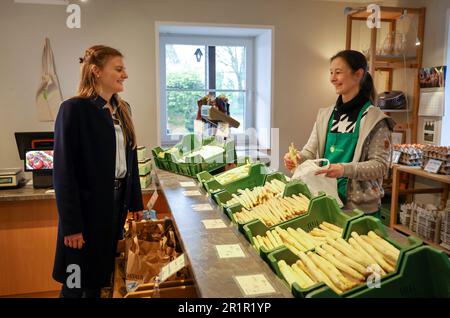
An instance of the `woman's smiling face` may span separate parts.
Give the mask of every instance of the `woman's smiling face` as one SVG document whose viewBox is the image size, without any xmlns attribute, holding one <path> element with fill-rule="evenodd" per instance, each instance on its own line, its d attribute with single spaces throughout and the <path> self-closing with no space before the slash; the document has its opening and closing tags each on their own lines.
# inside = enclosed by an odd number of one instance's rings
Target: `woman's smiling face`
<svg viewBox="0 0 450 318">
<path fill-rule="evenodd" d="M 359 90 L 361 80 L 364 72 L 363 69 L 360 69 L 355 72 L 353 72 L 349 65 L 341 57 L 337 57 L 331 61 L 330 68 L 330 81 L 335 88 L 336 94 L 341 95 L 346 95 L 355 90 Z"/>
<path fill-rule="evenodd" d="M 119 56 L 109 58 L 108 60 L 100 71 L 98 75 L 99 75 L 99 83 L 103 90 L 114 93 L 118 93 L 124 90 L 123 82 L 128 78 L 127 72 L 126 74 L 123 58 Z"/>
</svg>

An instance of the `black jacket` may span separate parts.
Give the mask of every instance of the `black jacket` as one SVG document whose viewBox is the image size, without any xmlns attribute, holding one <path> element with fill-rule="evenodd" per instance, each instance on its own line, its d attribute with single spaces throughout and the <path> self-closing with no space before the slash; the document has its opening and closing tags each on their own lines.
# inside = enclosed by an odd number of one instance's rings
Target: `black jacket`
<svg viewBox="0 0 450 318">
<path fill-rule="evenodd" d="M 97 288 L 109 285 L 110 276 L 112 271 L 117 240 L 114 236 L 113 223 L 113 213 L 121 213 L 121 218 L 124 223 L 127 211 L 139 211 L 143 209 L 142 196 L 140 185 L 137 160 L 137 151 L 128 144 L 126 148 L 127 170 L 123 211 L 113 211 L 116 148 L 114 126 L 109 110 L 102 107 L 107 103 L 104 99 L 98 96 L 90 98 L 74 98 L 64 101 L 61 105 L 55 124 L 54 161 L 53 180 L 59 217 L 58 234 L 53 276 L 56 281 L 64 283 L 71 272 L 67 273 L 67 267 L 71 264 L 79 265 L 81 272 L 81 288 Z M 81 250 L 73 249 L 64 245 L 64 236 L 75 234 L 81 232 L 86 243 Z"/>
</svg>

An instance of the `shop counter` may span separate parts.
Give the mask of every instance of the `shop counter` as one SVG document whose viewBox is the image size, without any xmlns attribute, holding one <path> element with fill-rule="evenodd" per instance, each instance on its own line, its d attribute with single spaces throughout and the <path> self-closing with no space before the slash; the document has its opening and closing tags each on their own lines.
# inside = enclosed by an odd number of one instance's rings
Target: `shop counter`
<svg viewBox="0 0 450 318">
<path fill-rule="evenodd" d="M 174 174 L 157 168 L 157 182 L 165 196 L 170 209 L 175 227 L 183 249 L 190 265 L 198 290 L 199 297 L 221 297 L 242 297 L 247 296 L 239 284 L 237 276 L 256 275 L 263 275 L 272 287 L 273 291 L 267 294 L 260 295 L 256 294 L 251 297 L 292 297 L 290 290 L 271 270 L 237 228 L 217 207 L 194 179 Z M 216 245 L 238 244 L 243 251 L 244 257 L 220 258 Z M 203 222 L 205 220 L 222 220 L 226 228 L 206 228 Z M 203 210 L 209 204 L 211 209 Z"/>
<path fill-rule="evenodd" d="M 14 296 L 32 297 L 47 296 L 57 296 L 60 285 L 52 279 L 52 273 L 56 244 L 58 217 L 54 193 L 43 189 L 34 189 L 30 184 L 18 189 L 0 190 L 0 249 L 1 253 L 0 262 L 0 297 L 5 296 L 9 297 Z M 156 188 L 143 189 L 144 204 Z"/>
</svg>

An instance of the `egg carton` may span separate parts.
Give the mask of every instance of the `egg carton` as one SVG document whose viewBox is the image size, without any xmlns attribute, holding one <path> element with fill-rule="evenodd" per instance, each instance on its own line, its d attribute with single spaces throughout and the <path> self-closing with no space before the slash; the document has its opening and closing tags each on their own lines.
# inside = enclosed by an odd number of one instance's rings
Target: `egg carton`
<svg viewBox="0 0 450 318">
<path fill-rule="evenodd" d="M 444 211 L 442 215 L 442 221 L 443 223 L 446 222 L 450 224 L 450 211 Z"/>
<path fill-rule="evenodd" d="M 431 241 L 434 241 L 436 233 L 436 231 L 435 230 L 425 229 L 421 227 L 417 228 L 416 224 L 413 224 L 412 228 L 410 228 L 410 230 L 423 239 Z"/>
<path fill-rule="evenodd" d="M 400 223 L 405 226 L 409 226 L 411 217 L 410 215 L 407 215 L 400 213 Z"/>
<path fill-rule="evenodd" d="M 444 242 L 448 244 L 450 244 L 450 233 L 442 232 L 441 233 L 440 238 L 442 242 Z"/>
<path fill-rule="evenodd" d="M 445 232 L 450 234 L 450 221 L 442 220 L 441 223 L 441 232 Z"/>
<path fill-rule="evenodd" d="M 403 165 L 410 166 L 420 166 L 418 167 L 423 166 L 422 161 L 416 160 L 399 160 L 399 163 Z"/>
<path fill-rule="evenodd" d="M 437 146 L 428 145 L 423 148 L 423 152 L 425 156 L 435 158 L 440 160 L 449 161 L 450 159 L 450 147 L 447 147 Z"/>
<path fill-rule="evenodd" d="M 442 242 L 440 245 L 440 246 L 449 251 L 450 251 L 450 244 L 445 242 Z"/>
<path fill-rule="evenodd" d="M 445 164 L 450 164 L 450 158 L 443 158 L 442 156 L 428 155 L 423 155 L 423 158 L 426 159 L 433 159 L 442 161 Z"/>
</svg>

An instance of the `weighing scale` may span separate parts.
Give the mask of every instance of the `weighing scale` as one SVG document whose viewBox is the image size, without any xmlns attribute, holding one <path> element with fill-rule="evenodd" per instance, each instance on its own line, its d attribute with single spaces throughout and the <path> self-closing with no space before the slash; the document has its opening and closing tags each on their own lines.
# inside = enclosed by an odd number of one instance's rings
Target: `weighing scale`
<svg viewBox="0 0 450 318">
<path fill-rule="evenodd" d="M 24 177 L 24 173 L 22 169 L 16 168 L 13 168 L 9 169 L 0 169 L 0 189 L 9 189 L 18 188 L 23 185 Z"/>
</svg>

